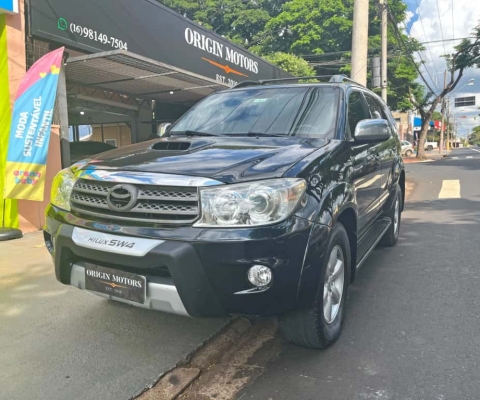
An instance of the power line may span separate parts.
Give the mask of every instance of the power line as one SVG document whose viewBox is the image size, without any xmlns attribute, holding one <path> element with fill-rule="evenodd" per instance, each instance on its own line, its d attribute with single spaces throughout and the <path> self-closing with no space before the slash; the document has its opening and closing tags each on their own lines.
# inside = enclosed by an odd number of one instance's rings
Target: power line
<svg viewBox="0 0 480 400">
<path fill-rule="evenodd" d="M 420 5 L 418 1 L 419 0 L 415 0 L 417 5 L 417 11 L 421 25 L 424 35 L 426 41 L 428 40 L 423 22 L 423 19 L 420 12 Z M 431 51 L 430 46 L 428 46 L 428 42 L 423 43 L 426 44 L 427 44 L 427 49 L 430 55 L 430 58 L 434 67 L 436 72 L 438 73 L 435 67 L 435 65 Z"/>
<path fill-rule="evenodd" d="M 424 68 L 430 78 L 431 81 L 436 90 L 439 90 L 437 85 L 430 72 L 427 66 L 427 64 L 425 60 L 423 59 L 422 52 L 420 51 L 416 51 L 421 61 L 421 66 L 422 64 Z M 406 31 L 406 25 L 404 20 L 403 23 L 405 31 Z M 421 75 L 420 70 L 421 69 L 417 69 L 422 77 L 424 80 L 425 82 L 425 78 Z M 432 92 L 433 93 L 435 93 L 428 84 L 427 85 Z M 413 37 L 417 41 L 418 43 L 418 38 Z M 403 38 L 402 39 L 402 43 L 404 43 Z"/>
<path fill-rule="evenodd" d="M 439 18 L 440 29 L 441 33 L 442 39 L 444 39 L 443 30 L 441 19 L 441 17 L 440 13 L 438 0 L 436 0 L 437 10 Z M 445 54 L 447 53 L 445 45 L 445 42 L 443 42 L 443 46 L 444 48 Z"/>
<path fill-rule="evenodd" d="M 417 52 L 423 66 L 432 80 L 432 83 L 438 91 L 438 87 L 436 79 L 433 79 L 428 68 L 427 58 L 427 53 L 423 50 L 418 50 Z M 418 42 L 419 42 L 418 32 L 416 34 L 416 30 L 413 26 L 410 32 L 410 37 L 414 39 Z M 438 74 L 433 58 L 430 53 L 431 65 L 432 65 L 435 72 L 434 76 L 436 77 Z M 404 20 L 403 24 L 406 32 L 406 25 Z M 424 53 L 425 55 L 425 61 L 424 58 Z"/>
<path fill-rule="evenodd" d="M 349 48 L 348 50 L 338 51 L 325 53 L 317 54 L 308 54 L 300 55 L 298 56 L 304 58 L 309 57 L 326 57 L 332 55 L 337 55 L 344 54 L 352 51 Z M 420 45 L 421 44 L 426 44 L 439 43 L 446 42 L 463 40 L 468 39 L 476 39 L 476 37 L 474 36 L 468 36 L 470 37 L 466 37 L 451 39 L 445 39 L 430 41 L 423 41 L 425 42 L 418 41 Z M 393 49 L 396 47 L 391 45 L 390 44 L 389 49 Z"/>
<path fill-rule="evenodd" d="M 447 39 L 443 39 L 431 41 L 425 42 L 420 42 L 420 44 L 427 44 L 438 43 L 462 40 L 469 39 L 476 39 L 476 36 L 466 36 L 468 37 L 457 38 Z"/>
<path fill-rule="evenodd" d="M 347 65 L 351 62 L 350 58 L 344 58 L 346 59 L 338 60 L 333 60 L 322 62 L 316 62 L 308 61 L 309 65 L 314 66 L 318 66 L 320 67 L 327 66 L 340 65 L 338 66 Z M 399 54 L 391 54 L 386 57 L 389 59 L 394 59 L 403 57 L 403 55 Z M 371 60 L 371 57 L 369 57 L 368 60 Z"/>
<path fill-rule="evenodd" d="M 392 25 L 395 35 L 395 36 L 400 47 L 404 46 L 403 47 L 405 51 L 405 55 L 407 55 L 411 60 L 415 68 L 431 93 L 435 93 L 434 91 L 428 83 L 420 69 L 414 59 L 410 54 L 408 50 L 404 40 L 401 34 L 394 18 L 393 17 L 392 13 L 388 6 L 387 5 L 387 9 L 391 25 Z"/>
<path fill-rule="evenodd" d="M 455 37 L 455 31 L 454 14 L 454 4 L 453 0 L 451 1 L 452 7 L 451 6 L 452 14 L 452 35 L 454 39 Z"/>
</svg>

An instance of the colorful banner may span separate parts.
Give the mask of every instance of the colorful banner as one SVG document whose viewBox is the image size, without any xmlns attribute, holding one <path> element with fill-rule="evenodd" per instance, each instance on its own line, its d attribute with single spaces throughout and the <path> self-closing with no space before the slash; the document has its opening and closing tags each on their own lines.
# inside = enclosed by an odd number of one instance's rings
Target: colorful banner
<svg viewBox="0 0 480 400">
<path fill-rule="evenodd" d="M 7 158 L 4 197 L 9 198 L 42 201 L 44 196 L 46 165 L 50 136 L 50 132 L 59 74 L 62 63 L 64 48 L 62 47 L 47 54 L 40 59 L 28 70 L 19 87 L 15 101 L 11 124 Z"/>
<path fill-rule="evenodd" d="M 17 228 L 19 224 L 17 202 L 16 200 L 8 199 L 3 198 L 4 181 L 7 151 L 11 118 L 10 96 L 9 81 L 9 67 L 7 39 L 6 19 L 5 14 L 0 14 L 0 226 L 11 227 Z"/>
</svg>

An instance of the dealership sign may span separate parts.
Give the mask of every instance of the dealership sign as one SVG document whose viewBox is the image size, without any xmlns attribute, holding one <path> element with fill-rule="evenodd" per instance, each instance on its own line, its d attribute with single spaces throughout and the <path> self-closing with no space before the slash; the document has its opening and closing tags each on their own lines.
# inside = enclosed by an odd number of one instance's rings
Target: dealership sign
<svg viewBox="0 0 480 400">
<path fill-rule="evenodd" d="M 18 0 L 0 0 L 0 14 L 5 13 L 10 13 L 15 14 L 13 13 L 18 13 L 19 10 L 18 5 Z"/>
<path fill-rule="evenodd" d="M 91 53 L 113 50 L 127 50 L 142 56 L 213 79 L 225 84 L 233 85 L 239 81 L 268 79 L 286 77 L 290 75 L 237 45 L 191 21 L 154 0 L 84 0 L 80 1 L 66 0 L 30 0 L 30 20 L 31 32 L 33 36 L 62 44 L 70 48 Z"/>
</svg>

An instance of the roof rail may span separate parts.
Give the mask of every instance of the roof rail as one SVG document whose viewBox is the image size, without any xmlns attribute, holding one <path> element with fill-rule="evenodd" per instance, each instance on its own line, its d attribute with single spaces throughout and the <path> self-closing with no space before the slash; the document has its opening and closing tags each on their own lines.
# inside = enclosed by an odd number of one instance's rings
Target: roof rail
<svg viewBox="0 0 480 400">
<path fill-rule="evenodd" d="M 333 77 L 330 75 L 324 75 L 322 76 L 310 76 L 294 77 L 280 78 L 264 80 L 252 81 L 244 81 L 239 83 L 232 88 L 236 88 L 257 85 L 262 85 L 266 84 L 273 83 L 288 81 L 294 81 L 310 79 L 325 79 Z"/>
<path fill-rule="evenodd" d="M 252 81 L 244 81 L 237 84 L 232 88 L 239 88 L 243 87 L 259 85 L 263 85 L 271 83 L 305 80 L 316 79 L 329 79 L 328 82 L 333 83 L 342 83 L 346 81 L 362 86 L 360 84 L 344 75 L 322 75 L 318 76 L 308 76 L 296 77 L 280 78 L 264 80 Z"/>
<path fill-rule="evenodd" d="M 234 86 L 233 87 L 233 88 L 237 88 L 249 86 L 261 85 L 261 82 L 259 81 L 244 81 L 239 83 Z"/>
<path fill-rule="evenodd" d="M 346 81 L 352 83 L 357 84 L 355 85 L 364 86 L 352 79 L 347 77 L 346 75 L 340 74 L 338 75 L 334 75 L 330 78 L 330 82 L 335 83 L 342 83 Z"/>
</svg>

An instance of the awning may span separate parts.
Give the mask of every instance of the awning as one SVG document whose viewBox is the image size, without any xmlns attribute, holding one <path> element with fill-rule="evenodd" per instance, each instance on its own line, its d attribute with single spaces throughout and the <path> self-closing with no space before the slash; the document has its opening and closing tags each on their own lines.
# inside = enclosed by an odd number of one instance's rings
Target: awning
<svg viewBox="0 0 480 400">
<path fill-rule="evenodd" d="M 212 79 L 205 77 L 123 50 L 116 50 L 69 58 L 66 62 L 66 82 L 75 84 L 133 96 L 142 99 L 173 102 L 195 102 L 217 90 L 228 88 L 226 84 L 220 83 Z"/>
</svg>

